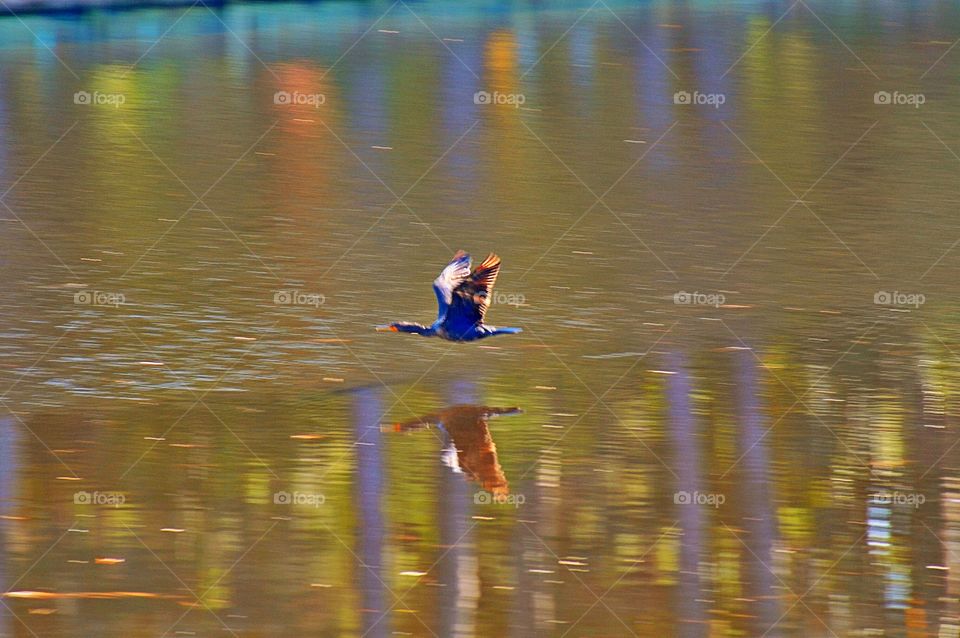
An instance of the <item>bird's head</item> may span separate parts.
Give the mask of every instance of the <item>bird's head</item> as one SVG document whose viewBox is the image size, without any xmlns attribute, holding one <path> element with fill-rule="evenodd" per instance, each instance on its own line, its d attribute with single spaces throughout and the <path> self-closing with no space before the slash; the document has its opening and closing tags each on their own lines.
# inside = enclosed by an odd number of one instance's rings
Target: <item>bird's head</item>
<svg viewBox="0 0 960 638">
<path fill-rule="evenodd" d="M 387 324 L 389 325 L 376 326 L 376 330 L 380 332 L 398 332 L 399 330 L 397 324 Z"/>
</svg>

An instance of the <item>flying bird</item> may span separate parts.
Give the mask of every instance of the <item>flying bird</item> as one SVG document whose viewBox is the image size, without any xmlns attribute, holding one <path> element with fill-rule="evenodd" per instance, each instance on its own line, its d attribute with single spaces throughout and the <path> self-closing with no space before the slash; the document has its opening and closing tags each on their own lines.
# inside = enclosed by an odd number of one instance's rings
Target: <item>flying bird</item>
<svg viewBox="0 0 960 638">
<path fill-rule="evenodd" d="M 471 257 L 460 249 L 434 282 L 433 286 L 438 302 L 438 317 L 431 326 L 407 322 L 398 322 L 380 327 L 376 330 L 411 333 L 429 337 L 435 336 L 452 341 L 472 341 L 500 334 L 515 334 L 523 331 L 520 327 L 495 327 L 482 323 L 491 303 L 493 288 L 500 269 L 501 259 L 492 253 L 478 266 L 471 271 Z"/>
</svg>

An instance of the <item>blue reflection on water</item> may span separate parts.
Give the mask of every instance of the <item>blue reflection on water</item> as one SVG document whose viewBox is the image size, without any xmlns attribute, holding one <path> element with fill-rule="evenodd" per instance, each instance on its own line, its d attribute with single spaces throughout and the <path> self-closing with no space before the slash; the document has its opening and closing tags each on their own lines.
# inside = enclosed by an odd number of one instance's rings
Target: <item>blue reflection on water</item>
<svg viewBox="0 0 960 638">
<path fill-rule="evenodd" d="M 19 428 L 12 417 L 0 418 L 0 556 L 5 557 L 0 562 L 0 591 L 7 592 L 12 584 L 12 577 L 7 572 L 8 567 L 9 523 L 5 517 L 13 512 L 13 501 L 16 491 L 16 478 L 20 471 L 17 454 L 18 450 Z M 14 621 L 6 605 L 0 605 L 0 636 L 13 635 L 12 628 Z"/>
<path fill-rule="evenodd" d="M 387 635 L 388 623 L 376 622 L 387 609 L 383 587 L 382 560 L 385 526 L 382 506 L 384 495 L 384 483 L 380 435 L 380 422 L 383 411 L 381 390 L 376 388 L 362 388 L 356 391 L 353 401 L 354 434 L 358 442 L 356 446 L 358 499 L 360 507 L 359 528 L 356 533 L 359 539 L 359 556 L 363 564 L 358 566 L 360 588 L 363 600 L 363 609 L 370 610 L 362 614 L 364 635 L 380 638 Z"/>
</svg>

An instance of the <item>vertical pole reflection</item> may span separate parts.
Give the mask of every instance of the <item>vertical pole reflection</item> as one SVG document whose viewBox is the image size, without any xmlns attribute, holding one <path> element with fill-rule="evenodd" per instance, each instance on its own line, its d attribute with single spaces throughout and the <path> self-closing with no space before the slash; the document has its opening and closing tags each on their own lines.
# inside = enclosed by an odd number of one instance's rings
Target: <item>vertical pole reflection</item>
<svg viewBox="0 0 960 638">
<path fill-rule="evenodd" d="M 769 453 L 764 435 L 767 428 L 762 412 L 759 394 L 757 360 L 752 352 L 738 349 L 737 354 L 737 404 L 738 418 L 741 424 L 740 452 L 743 456 L 740 463 L 745 480 L 741 481 L 739 499 L 744 505 L 744 515 L 740 525 L 745 532 L 740 538 L 751 550 L 744 555 L 744 595 L 754 601 L 751 610 L 761 634 L 776 623 L 780 616 L 773 590 L 775 577 L 771 571 L 775 529 L 775 516 L 769 490 Z"/>
<path fill-rule="evenodd" d="M 473 94 L 481 89 L 480 82 L 469 69 L 480 68 L 483 62 L 482 51 L 477 47 L 464 45 L 458 59 L 453 56 L 445 56 L 442 71 L 443 83 L 442 92 L 443 148 L 451 148 L 457 141 L 477 121 L 476 105 L 463 97 Z M 452 175 L 471 192 L 476 188 L 478 180 L 477 155 L 467 151 L 467 144 L 457 152 L 451 152 L 443 161 Z M 473 207 L 467 207 L 461 214 L 474 216 Z"/>
<path fill-rule="evenodd" d="M 5 89 L 9 86 L 7 83 L 0 83 L 0 125 L 0 160 L 0 174 L 3 178 L 5 183 L 13 183 L 9 176 L 8 151 L 11 145 L 8 139 L 9 121 L 7 97 Z M 3 263 L 4 259 L 0 258 L 0 263 Z"/>
<path fill-rule="evenodd" d="M 380 440 L 380 418 L 383 408 L 380 390 L 374 388 L 362 388 L 354 394 L 353 413 L 354 436 L 356 441 L 357 481 L 360 526 L 357 535 L 359 539 L 358 555 L 363 564 L 359 566 L 359 584 L 361 600 L 361 624 L 363 635 L 372 638 L 385 638 L 388 634 L 389 619 L 377 620 L 386 611 L 385 596 L 381 579 L 384 524 L 382 509 L 383 491 L 383 471 Z"/>
<path fill-rule="evenodd" d="M 668 377 L 667 396 L 673 453 L 673 469 L 677 476 L 676 493 L 681 497 L 674 499 L 682 532 L 680 539 L 680 560 L 677 597 L 678 625 L 678 636 L 685 638 L 700 638 L 707 635 L 706 617 L 699 574 L 699 566 L 702 544 L 703 511 L 705 506 L 691 502 L 683 494 L 690 495 L 701 490 L 700 464 L 702 460 L 698 444 L 698 433 L 690 399 L 691 385 L 683 356 L 672 352 L 667 358 L 668 366 L 675 373 Z"/>
<path fill-rule="evenodd" d="M 388 86 L 389 78 L 386 71 L 388 65 L 372 63 L 365 63 L 360 71 L 354 74 L 343 68 L 345 85 L 343 93 L 347 105 L 344 113 L 347 117 L 352 131 L 358 136 L 364 147 L 389 144 L 391 117 L 388 95 Z M 390 161 L 385 153 L 361 153 L 364 163 L 377 175 L 389 184 L 393 176 Z M 357 172 L 367 170 L 362 167 L 354 167 Z"/>
<path fill-rule="evenodd" d="M 441 476 L 438 486 L 440 540 L 441 552 L 446 552 L 436 566 L 440 584 L 440 625 L 436 635 L 445 637 L 474 636 L 477 608 L 479 601 L 479 566 L 470 530 L 470 505 L 472 501 L 471 492 L 478 487 L 465 481 L 463 476 L 444 465 L 441 469 Z M 448 405 L 477 404 L 476 389 L 474 382 L 458 382 L 450 389 Z M 445 433 L 444 446 L 454 445 Z"/>
<path fill-rule="evenodd" d="M 6 592 L 12 583 L 8 571 L 8 538 L 9 532 L 7 519 L 2 517 L 12 513 L 17 473 L 16 455 L 19 431 L 11 417 L 0 418 L 0 592 Z M 13 620 L 6 606 L 0 605 L 0 636 L 13 636 Z"/>
<path fill-rule="evenodd" d="M 908 532 L 912 538 L 926 538 L 927 542 L 914 543 L 913 572 L 917 594 L 913 608 L 909 613 L 912 627 L 916 632 L 933 631 L 939 617 L 946 621 L 950 616 L 942 613 L 946 608 L 945 601 L 957 599 L 947 593 L 947 571 L 940 569 L 930 569 L 930 566 L 944 566 L 944 549 L 951 553 L 956 551 L 956 530 L 950 530 L 946 525 L 944 502 L 945 495 L 940 492 L 946 481 L 945 470 L 939 462 L 942 452 L 951 444 L 946 441 L 946 393 L 939 387 L 930 366 L 922 364 L 917 367 L 916 389 L 911 395 L 919 398 L 919 421 L 924 426 L 913 429 L 914 435 L 907 458 L 916 458 L 920 476 L 916 478 L 916 491 L 925 496 L 926 502 L 915 510 L 916 515 Z"/>
</svg>

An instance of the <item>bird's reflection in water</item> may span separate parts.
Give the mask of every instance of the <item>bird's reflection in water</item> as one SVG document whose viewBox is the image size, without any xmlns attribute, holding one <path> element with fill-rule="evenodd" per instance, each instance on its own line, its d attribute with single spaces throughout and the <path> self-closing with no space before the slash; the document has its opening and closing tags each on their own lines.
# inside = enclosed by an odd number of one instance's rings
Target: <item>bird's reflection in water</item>
<svg viewBox="0 0 960 638">
<path fill-rule="evenodd" d="M 509 492 L 509 486 L 498 460 L 497 451 L 488 427 L 488 419 L 495 416 L 518 414 L 521 410 L 515 407 L 503 408 L 472 405 L 458 405 L 408 421 L 394 424 L 390 429 L 397 432 L 407 432 L 436 426 L 446 434 L 445 446 L 442 452 L 442 462 L 456 472 L 463 473 L 468 480 L 475 481 L 494 496 L 506 496 Z"/>
</svg>

